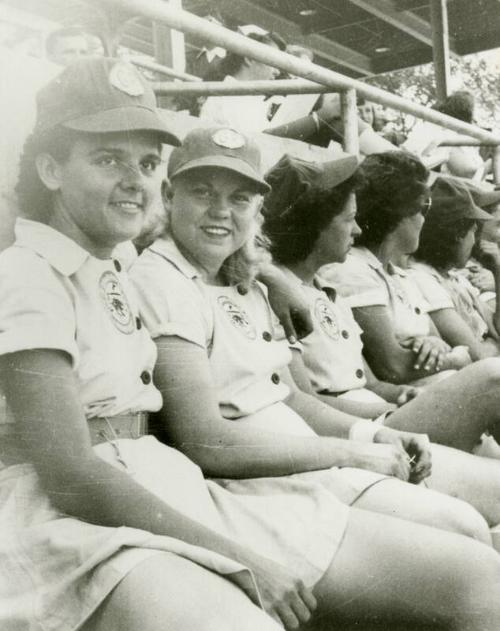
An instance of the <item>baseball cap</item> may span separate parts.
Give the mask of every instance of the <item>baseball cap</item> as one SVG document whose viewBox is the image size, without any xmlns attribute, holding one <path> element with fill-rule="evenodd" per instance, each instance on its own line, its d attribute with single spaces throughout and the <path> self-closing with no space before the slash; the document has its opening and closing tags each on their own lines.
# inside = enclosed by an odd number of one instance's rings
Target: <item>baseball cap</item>
<svg viewBox="0 0 500 631">
<path fill-rule="evenodd" d="M 260 192 L 265 193 L 271 189 L 263 178 L 262 171 L 260 150 L 255 142 L 240 132 L 228 127 L 217 127 L 196 129 L 187 134 L 181 146 L 177 147 L 172 151 L 168 164 L 168 177 L 172 179 L 183 172 L 202 167 L 220 167 L 240 174 L 256 183 Z"/>
<path fill-rule="evenodd" d="M 324 189 L 333 188 L 350 178 L 358 168 L 358 159 L 354 155 L 345 154 L 337 159 L 326 162 L 309 162 L 286 153 L 266 174 L 265 178 L 273 190 L 265 198 L 263 214 L 267 216 L 280 215 L 293 205 L 297 199 L 313 186 Z"/>
<path fill-rule="evenodd" d="M 453 180 L 443 177 L 438 177 L 431 188 L 432 206 L 429 212 L 429 216 L 435 216 L 439 215 L 442 221 L 454 221 L 465 218 L 484 221 L 491 220 L 491 215 L 480 208 L 474 201 L 470 191 L 465 184 L 457 180 Z"/>
<path fill-rule="evenodd" d="M 151 87 L 132 64 L 116 59 L 101 57 L 88 57 L 74 62 L 68 66 L 54 79 L 38 92 L 37 99 L 37 120 L 34 133 L 43 133 L 60 126 L 77 131 L 95 133 L 104 133 L 126 131 L 148 131 L 157 132 L 162 142 L 178 146 L 181 142 L 173 130 L 169 129 L 157 112 L 155 96 Z"/>
<path fill-rule="evenodd" d="M 431 185 L 439 178 L 446 179 L 457 182 L 457 181 L 468 189 L 476 205 L 482 208 L 500 203 L 500 191 L 487 182 L 477 182 L 473 180 L 464 178 L 460 178 L 449 174 L 443 175 L 433 172 L 431 172 L 429 183 Z"/>
</svg>

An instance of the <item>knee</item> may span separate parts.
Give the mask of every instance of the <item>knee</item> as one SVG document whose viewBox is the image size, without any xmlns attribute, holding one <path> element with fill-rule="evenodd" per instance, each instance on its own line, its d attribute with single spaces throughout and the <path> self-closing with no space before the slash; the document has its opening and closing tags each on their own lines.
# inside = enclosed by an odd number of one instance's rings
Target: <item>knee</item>
<svg viewBox="0 0 500 631">
<path fill-rule="evenodd" d="M 471 366 L 476 372 L 481 384 L 486 384 L 491 386 L 500 385 L 500 357 L 490 357 L 477 362 Z"/>
<path fill-rule="evenodd" d="M 439 527 L 468 537 L 491 546 L 491 538 L 488 525 L 486 521 L 483 517 L 476 509 L 466 502 L 458 499 L 451 498 L 452 502 L 446 501 L 442 506 L 436 516 L 440 523 Z"/>
</svg>

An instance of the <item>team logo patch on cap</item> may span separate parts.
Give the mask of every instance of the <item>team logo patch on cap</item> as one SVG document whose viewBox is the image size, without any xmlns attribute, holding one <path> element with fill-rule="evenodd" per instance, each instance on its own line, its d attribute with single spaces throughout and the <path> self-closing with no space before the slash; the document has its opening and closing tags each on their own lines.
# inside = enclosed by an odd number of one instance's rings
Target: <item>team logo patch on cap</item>
<svg viewBox="0 0 500 631">
<path fill-rule="evenodd" d="M 121 62 L 114 65 L 109 74 L 109 80 L 111 85 L 121 91 L 131 96 L 139 96 L 145 93 L 144 87 L 136 70 L 131 65 L 124 62 Z"/>
<path fill-rule="evenodd" d="M 245 138 L 242 134 L 232 129 L 228 128 L 226 129 L 221 129 L 215 132 L 212 136 L 213 142 L 219 146 L 226 148 L 233 149 L 242 148 L 245 144 Z"/>
<path fill-rule="evenodd" d="M 217 300 L 219 305 L 228 317 L 231 324 L 241 332 L 248 338 L 253 340 L 256 339 L 256 331 L 255 327 L 250 320 L 246 312 L 226 296 L 220 296 Z"/>
<path fill-rule="evenodd" d="M 115 327 L 124 334 L 131 334 L 135 329 L 134 322 L 128 301 L 118 279 L 114 273 L 110 271 L 106 271 L 102 275 L 99 281 L 100 294 Z"/>
<path fill-rule="evenodd" d="M 315 316 L 321 327 L 329 337 L 335 340 L 339 338 L 340 334 L 340 330 L 336 315 L 331 308 L 327 301 L 323 300 L 322 298 L 318 298 L 315 304 Z"/>
</svg>

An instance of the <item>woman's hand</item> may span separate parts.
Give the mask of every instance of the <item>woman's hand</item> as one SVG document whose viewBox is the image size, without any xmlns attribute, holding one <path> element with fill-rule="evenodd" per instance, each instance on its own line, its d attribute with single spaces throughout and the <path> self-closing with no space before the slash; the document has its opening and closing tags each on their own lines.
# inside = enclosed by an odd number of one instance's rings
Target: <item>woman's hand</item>
<svg viewBox="0 0 500 631">
<path fill-rule="evenodd" d="M 481 240 L 479 245 L 481 253 L 481 260 L 484 266 L 488 269 L 495 273 L 500 269 L 500 250 L 497 244 L 483 239 Z"/>
<path fill-rule="evenodd" d="M 375 435 L 374 442 L 388 444 L 396 446 L 404 450 L 409 468 L 410 468 L 409 481 L 413 483 L 418 483 L 430 475 L 432 470 L 432 457 L 430 447 L 430 441 L 428 435 L 400 431 L 385 427 L 382 427 Z"/>
<path fill-rule="evenodd" d="M 316 600 L 311 589 L 307 588 L 300 579 L 294 577 L 280 564 L 265 558 L 258 556 L 249 560 L 245 559 L 244 564 L 251 569 L 257 583 L 264 607 L 270 615 L 281 622 L 286 629 L 298 629 L 300 625 L 308 622 L 317 606 Z M 241 572 L 230 577 L 255 603 L 255 597 L 253 585 L 247 572 Z"/>
<path fill-rule="evenodd" d="M 468 277 L 469 281 L 481 292 L 491 291 L 495 291 L 495 283 L 493 275 L 491 271 L 485 268 L 480 268 L 478 269 L 474 269 L 469 272 Z"/>
<path fill-rule="evenodd" d="M 311 333 L 313 329 L 313 324 L 308 304 L 297 289 L 297 287 L 287 283 L 284 276 L 278 283 L 272 282 L 267 283 L 269 303 L 284 329 L 287 338 L 292 344 Z"/>
<path fill-rule="evenodd" d="M 389 445 L 389 441 L 376 441 L 381 443 L 386 442 L 386 444 L 357 443 L 356 456 L 350 466 L 361 468 L 385 475 L 395 477 L 403 481 L 408 481 L 411 473 L 410 458 L 400 443 L 394 440 Z"/>
<path fill-rule="evenodd" d="M 442 369 L 446 353 L 450 352 L 450 346 L 443 340 L 436 336 L 421 336 L 410 338 L 401 342 L 401 346 L 411 349 L 416 356 L 416 360 L 414 366 L 416 370 L 422 368 L 427 371 L 437 372 Z"/>
<path fill-rule="evenodd" d="M 407 403 L 411 400 L 417 397 L 423 390 L 417 387 L 409 385 L 401 385 L 399 388 L 399 392 L 397 396 L 396 402 L 398 407 L 400 407 Z"/>
</svg>

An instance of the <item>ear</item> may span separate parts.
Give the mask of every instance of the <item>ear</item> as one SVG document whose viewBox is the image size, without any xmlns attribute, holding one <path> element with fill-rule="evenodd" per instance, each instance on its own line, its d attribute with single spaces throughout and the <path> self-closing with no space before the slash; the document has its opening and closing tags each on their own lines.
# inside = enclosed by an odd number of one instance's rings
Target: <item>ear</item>
<svg viewBox="0 0 500 631">
<path fill-rule="evenodd" d="M 36 156 L 35 163 L 40 179 L 47 188 L 52 191 L 56 191 L 59 190 L 61 183 L 61 166 L 53 156 L 47 153 L 43 153 Z"/>
<path fill-rule="evenodd" d="M 259 197 L 256 206 L 255 216 L 257 216 L 263 208 L 264 206 L 264 197 L 263 195 L 259 195 Z"/>
<path fill-rule="evenodd" d="M 167 179 L 163 179 L 161 185 L 161 196 L 163 201 L 166 206 L 170 205 L 173 195 L 173 188 L 171 184 Z"/>
</svg>

